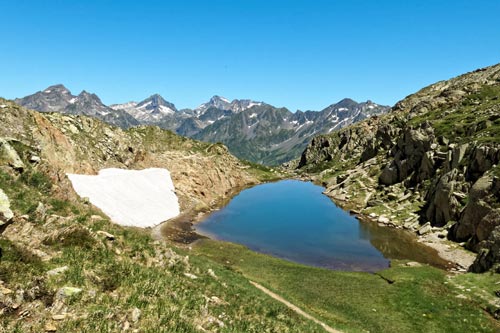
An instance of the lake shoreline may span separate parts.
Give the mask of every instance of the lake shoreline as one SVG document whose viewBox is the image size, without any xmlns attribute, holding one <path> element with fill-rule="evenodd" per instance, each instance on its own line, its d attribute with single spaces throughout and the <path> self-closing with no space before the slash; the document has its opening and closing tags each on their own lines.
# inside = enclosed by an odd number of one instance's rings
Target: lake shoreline
<svg viewBox="0 0 500 333">
<path fill-rule="evenodd" d="M 193 226 L 206 220 L 210 214 L 223 208 L 233 199 L 243 191 L 256 186 L 284 180 L 296 180 L 306 182 L 311 182 L 316 185 L 323 187 L 311 178 L 295 177 L 291 177 L 239 187 L 234 189 L 226 197 L 220 198 L 210 207 L 205 209 L 199 210 L 191 209 L 184 212 L 177 217 L 167 221 L 153 228 L 153 236 L 157 239 L 167 239 L 176 243 L 181 246 L 188 247 L 194 245 L 199 239 L 212 239 L 218 241 L 222 241 L 213 236 L 197 232 Z M 427 247 L 436 251 L 436 255 L 450 264 L 439 268 L 456 273 L 463 273 L 473 261 L 475 257 L 473 254 L 465 250 L 457 244 L 450 241 L 439 238 L 434 231 L 425 235 L 419 235 L 413 230 L 406 230 L 393 223 L 378 223 L 377 220 L 367 215 L 352 211 L 346 210 L 342 202 L 338 202 L 327 196 L 335 205 L 357 218 L 361 224 L 376 224 L 400 232 L 404 232 L 411 233 L 415 241 Z"/>
<path fill-rule="evenodd" d="M 379 217 L 373 217 L 354 210 L 347 210 L 347 202 L 340 200 L 334 200 L 334 198 L 324 193 L 328 197 L 338 206 L 354 215 L 361 221 L 365 223 L 376 223 L 380 226 L 392 229 L 401 230 L 406 230 L 412 233 L 418 242 L 430 248 L 434 249 L 441 258 L 451 263 L 453 267 L 446 270 L 456 273 L 465 273 L 475 260 L 476 254 L 467 250 L 459 244 L 444 238 L 439 237 L 439 230 L 435 230 L 431 228 L 430 232 L 422 235 L 418 233 L 419 228 L 413 228 L 407 229 L 402 226 L 404 221 L 388 220 L 381 222 Z M 323 188 L 322 184 L 312 177 L 297 177 L 297 179 L 305 181 L 310 181 Z"/>
<path fill-rule="evenodd" d="M 182 246 L 186 246 L 191 245 L 199 239 L 210 238 L 196 232 L 193 226 L 205 220 L 212 213 L 225 207 L 230 201 L 244 190 L 260 185 L 275 182 L 273 181 L 248 184 L 244 186 L 235 187 L 226 197 L 220 197 L 209 207 L 201 209 L 189 208 L 184 211 L 178 216 L 159 224 L 152 229 L 153 238 L 158 239 L 167 239 L 176 243 Z M 282 178 L 274 181 L 284 180 Z"/>
</svg>

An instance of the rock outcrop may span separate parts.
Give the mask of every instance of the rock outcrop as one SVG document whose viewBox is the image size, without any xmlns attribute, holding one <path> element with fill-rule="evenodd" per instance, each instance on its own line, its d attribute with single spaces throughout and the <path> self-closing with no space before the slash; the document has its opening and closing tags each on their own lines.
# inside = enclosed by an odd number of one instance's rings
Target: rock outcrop
<svg viewBox="0 0 500 333">
<path fill-rule="evenodd" d="M 297 170 L 313 175 L 327 187 L 325 193 L 344 206 L 368 215 L 388 214 L 396 225 L 417 230 L 419 226 L 428 222 L 432 228 L 447 231 L 450 239 L 465 243 L 468 248 L 480 254 L 470 270 L 481 271 L 493 268 L 500 260 L 499 248 L 500 222 L 499 168 L 500 154 L 500 64 L 431 85 L 397 103 L 389 114 L 372 118 L 329 135 L 315 137 L 302 155 Z"/>
<path fill-rule="evenodd" d="M 48 174 L 55 183 L 55 192 L 64 198 L 76 198 L 66 175 L 67 173 L 96 174 L 100 169 L 109 168 L 139 169 L 156 167 L 170 170 L 182 211 L 211 207 L 215 202 L 228 195 L 236 188 L 259 182 L 255 172 L 247 165 L 231 155 L 225 147 L 219 144 L 208 144 L 181 137 L 171 132 L 155 127 L 142 126 L 127 130 L 108 125 L 97 119 L 78 115 L 64 115 L 57 113 L 42 113 L 31 111 L 5 100 L 0 101 L 5 106 L 0 114 L 0 121 L 3 125 L 0 130 L 0 157 L 15 169 L 23 169 L 23 164 L 11 142 L 24 146 L 23 153 L 29 155 L 28 159 L 37 164 L 36 168 Z"/>
</svg>

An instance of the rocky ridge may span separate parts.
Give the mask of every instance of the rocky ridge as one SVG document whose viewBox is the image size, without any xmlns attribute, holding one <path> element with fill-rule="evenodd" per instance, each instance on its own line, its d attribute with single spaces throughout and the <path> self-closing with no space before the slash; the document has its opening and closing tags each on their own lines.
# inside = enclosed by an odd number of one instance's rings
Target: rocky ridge
<svg viewBox="0 0 500 333">
<path fill-rule="evenodd" d="M 337 103 L 331 105 L 321 111 L 298 111 L 294 113 L 285 108 L 279 108 L 263 103 L 233 114 L 226 115 L 219 112 L 217 120 L 195 133 L 193 137 L 200 140 L 210 142 L 221 142 L 228 146 L 231 152 L 241 158 L 268 165 L 279 164 L 293 159 L 299 156 L 313 137 L 319 134 L 329 133 L 371 116 L 385 113 L 389 108 L 369 101 L 358 103 L 350 99 L 345 99 Z M 215 110 L 209 108 L 208 112 Z"/>
<path fill-rule="evenodd" d="M 72 95 L 67 88 L 60 84 L 49 87 L 32 95 L 21 98 L 15 99 L 16 103 L 27 108 L 43 112 L 54 112 L 77 115 L 86 115 L 100 119 L 110 124 L 126 128 L 139 125 L 139 123 L 133 116 L 122 110 L 115 110 L 103 104 L 98 96 L 84 90 L 78 96 Z"/>
<path fill-rule="evenodd" d="M 0 100 L 3 107 L 0 116 L 0 120 L 4 125 L 0 130 L 0 147 L 7 164 L 22 173 L 23 167 L 22 162 L 13 146 L 18 145 L 30 153 L 37 164 L 60 188 L 60 194 L 71 193 L 69 184 L 66 178 L 66 173 L 75 173 L 96 174 L 100 169 L 113 167 L 132 169 L 139 169 L 149 167 L 164 167 L 170 171 L 180 200 L 181 210 L 185 211 L 194 208 L 208 207 L 214 202 L 225 196 L 234 188 L 256 183 L 258 179 L 252 168 L 247 164 L 242 163 L 228 152 L 227 148 L 220 144 L 207 144 L 178 136 L 171 132 L 155 127 L 141 126 L 126 130 L 108 125 L 94 118 L 82 116 L 63 115 L 58 113 L 42 113 L 31 111 L 5 100 Z"/>
<path fill-rule="evenodd" d="M 276 165 L 298 157 L 313 136 L 334 131 L 371 116 L 387 112 L 389 107 L 370 102 L 358 103 L 350 99 L 345 99 L 329 106 L 321 111 L 291 112 L 285 108 L 277 108 L 271 105 L 246 99 L 236 99 L 232 101 L 220 96 L 214 96 L 207 102 L 193 110 L 187 109 L 177 110 L 174 104 L 166 101 L 162 96 L 155 94 L 140 102 L 131 102 L 105 106 L 96 95 L 83 92 L 75 97 L 63 85 L 55 85 L 29 96 L 15 100 L 19 104 L 38 111 L 88 115 L 123 128 L 141 125 L 155 125 L 175 132 L 181 135 L 212 143 L 223 142 L 233 154 L 240 158 L 263 164 Z"/>
<path fill-rule="evenodd" d="M 500 270 L 500 170 L 498 165 L 500 158 L 500 65 L 496 65 L 429 86 L 397 103 L 389 114 L 371 118 L 330 135 L 315 137 L 295 165 L 299 171 L 311 175 L 325 185 L 327 195 L 343 206 L 378 222 L 415 230 L 418 234 L 437 233 L 439 237 L 461 242 L 467 248 L 479 254 L 469 269 L 474 272 L 481 272 L 489 269 Z"/>
</svg>

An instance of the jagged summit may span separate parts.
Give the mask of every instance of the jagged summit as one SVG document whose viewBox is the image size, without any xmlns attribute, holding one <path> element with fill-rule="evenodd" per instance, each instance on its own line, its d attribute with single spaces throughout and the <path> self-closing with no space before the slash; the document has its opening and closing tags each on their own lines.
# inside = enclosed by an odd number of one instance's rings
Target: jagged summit
<svg viewBox="0 0 500 333">
<path fill-rule="evenodd" d="M 41 92 L 46 94 L 55 92 L 64 93 L 70 93 L 69 89 L 68 89 L 62 84 L 57 84 L 50 86 Z"/>
<path fill-rule="evenodd" d="M 92 116 L 103 120 L 111 124 L 122 127 L 128 127 L 138 125 L 138 121 L 123 111 L 116 111 L 105 105 L 97 95 L 83 90 L 79 95 L 75 96 L 62 84 L 56 84 L 34 94 L 21 98 L 15 99 L 16 103 L 27 108 L 43 112 L 55 112 L 71 114 L 78 114 Z"/>
<path fill-rule="evenodd" d="M 167 101 L 159 94 L 154 94 L 139 103 L 134 102 L 130 102 L 122 104 L 117 104 L 111 105 L 111 108 L 115 110 L 123 110 L 142 123 L 153 124 L 162 121 L 165 116 L 171 116 L 178 112 L 179 112 L 173 103 Z"/>
<path fill-rule="evenodd" d="M 236 99 L 230 102 L 227 98 L 220 96 L 214 95 L 208 102 L 204 103 L 195 109 L 195 111 L 198 115 L 202 114 L 212 107 L 217 109 L 235 112 L 235 113 L 243 111 L 253 106 L 262 104 L 262 102 L 256 102 L 248 99 L 244 99 L 240 100 Z"/>
<path fill-rule="evenodd" d="M 97 95 L 84 90 L 77 96 L 72 95 L 62 84 L 50 86 L 43 91 L 16 101 L 23 106 L 37 110 L 90 115 L 119 126 L 128 127 L 141 124 L 154 125 L 171 130 L 179 134 L 210 142 L 223 142 L 240 158 L 267 164 L 278 164 L 298 157 L 307 144 L 315 135 L 332 132 L 362 119 L 387 112 L 390 108 L 370 102 L 358 103 L 352 99 L 346 98 L 318 112 L 310 111 L 293 113 L 284 108 L 277 108 L 271 105 L 249 99 L 235 99 L 231 100 L 219 95 L 215 95 L 194 110 L 186 109 L 178 110 L 175 105 L 156 93 L 139 102 L 133 101 L 105 106 Z"/>
</svg>

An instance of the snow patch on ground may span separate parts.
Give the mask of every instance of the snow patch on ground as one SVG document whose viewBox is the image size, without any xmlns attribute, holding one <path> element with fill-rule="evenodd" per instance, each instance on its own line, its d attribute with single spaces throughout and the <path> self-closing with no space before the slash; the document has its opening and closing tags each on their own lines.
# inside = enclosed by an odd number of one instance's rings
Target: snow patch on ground
<svg viewBox="0 0 500 333">
<path fill-rule="evenodd" d="M 91 203 L 102 210 L 114 222 L 124 226 L 151 227 L 176 216 L 180 214 L 178 199 L 175 193 L 175 189 L 168 170 L 157 168 L 153 168 L 141 170 L 128 170 L 111 168 L 100 170 L 98 175 L 85 175 L 71 174 L 67 175 L 77 193 L 82 197 L 87 197 Z"/>
</svg>

